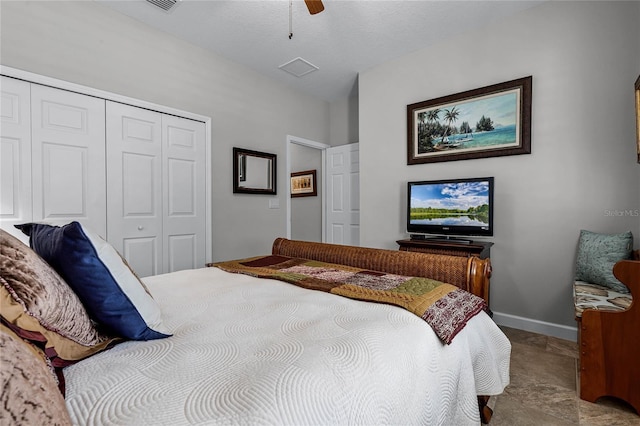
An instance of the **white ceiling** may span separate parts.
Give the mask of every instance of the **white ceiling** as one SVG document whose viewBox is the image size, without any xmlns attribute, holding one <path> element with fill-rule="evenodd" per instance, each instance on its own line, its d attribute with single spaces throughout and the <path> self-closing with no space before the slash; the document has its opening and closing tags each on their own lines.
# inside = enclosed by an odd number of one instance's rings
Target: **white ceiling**
<svg viewBox="0 0 640 426">
<path fill-rule="evenodd" d="M 96 0 L 102 4 L 149 25 L 242 64 L 285 84 L 330 102 L 348 95 L 356 88 L 357 73 L 462 32 L 488 25 L 495 21 L 541 3 L 543 0 L 482 1 L 388 0 L 323 0 L 325 11 L 311 16 L 302 0 L 292 0 L 292 21 L 293 37 L 289 40 L 289 0 L 182 0 L 168 13 L 144 0 L 113 1 Z M 319 69 L 298 78 L 278 67 L 300 57 Z M 437 58 L 433 58 L 433 66 L 441 66 Z M 484 46 L 469 46 L 471 50 Z"/>
</svg>

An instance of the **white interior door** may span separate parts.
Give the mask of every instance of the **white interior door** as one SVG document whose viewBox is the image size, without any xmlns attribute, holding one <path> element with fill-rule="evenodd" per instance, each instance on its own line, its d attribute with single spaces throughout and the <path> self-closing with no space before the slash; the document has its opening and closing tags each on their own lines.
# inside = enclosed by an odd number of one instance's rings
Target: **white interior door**
<svg viewBox="0 0 640 426">
<path fill-rule="evenodd" d="M 163 232 L 164 252 L 164 271 L 168 272 L 205 266 L 206 258 L 206 166 L 205 123 L 169 115 L 162 115 L 163 160 L 164 228 Z"/>
<path fill-rule="evenodd" d="M 24 81 L 1 76 L 1 99 L 0 114 L 1 119 L 0 134 L 0 227 L 24 241 L 29 241 L 27 237 L 12 225 L 32 221 L 31 172 L 31 128 L 30 105 L 30 84 Z"/>
<path fill-rule="evenodd" d="M 40 85 L 31 84 L 32 135 L 32 161 L 33 219 L 55 224 L 64 224 L 74 220 L 80 222 L 102 236 L 106 236 L 105 129 L 105 100 L 93 97 Z"/>
<path fill-rule="evenodd" d="M 327 223 L 326 228 L 326 242 L 330 243 L 359 246 L 360 241 L 359 225 L 360 220 L 359 199 L 359 144 L 355 143 L 326 149 L 326 217 Z"/>
<path fill-rule="evenodd" d="M 163 272 L 162 233 L 162 125 L 161 120 L 162 114 L 144 109 L 118 103 L 107 101 L 107 169 L 108 185 L 107 220 L 108 240 L 121 254 L 140 277 L 155 275 Z"/>
</svg>

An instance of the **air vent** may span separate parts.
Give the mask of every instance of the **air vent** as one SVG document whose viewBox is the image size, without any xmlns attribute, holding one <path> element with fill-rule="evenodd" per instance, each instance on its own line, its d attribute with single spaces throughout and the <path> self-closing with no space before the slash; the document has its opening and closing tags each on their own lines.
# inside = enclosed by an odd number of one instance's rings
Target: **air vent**
<svg viewBox="0 0 640 426">
<path fill-rule="evenodd" d="M 173 10 L 177 4 L 179 0 L 145 0 L 149 3 L 165 11 L 165 12 L 169 12 Z"/>
<path fill-rule="evenodd" d="M 278 67 L 281 69 L 297 77 L 301 77 L 319 69 L 318 67 L 305 60 L 302 58 L 298 57 Z"/>
</svg>

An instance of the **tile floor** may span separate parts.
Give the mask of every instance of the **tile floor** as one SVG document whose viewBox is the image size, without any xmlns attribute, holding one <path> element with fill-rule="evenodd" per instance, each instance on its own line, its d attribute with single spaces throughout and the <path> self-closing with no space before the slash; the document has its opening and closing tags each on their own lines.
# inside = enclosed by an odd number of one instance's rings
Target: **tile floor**
<svg viewBox="0 0 640 426">
<path fill-rule="evenodd" d="M 576 383 L 577 346 L 575 342 L 505 327 L 501 327 L 512 343 L 511 371 L 510 384 L 502 395 L 497 398 L 490 426 L 547 426 L 582 425 L 595 426 L 640 425 L 640 416 L 627 404 L 618 400 L 602 398 L 595 404 L 581 400 L 577 396 Z"/>
</svg>

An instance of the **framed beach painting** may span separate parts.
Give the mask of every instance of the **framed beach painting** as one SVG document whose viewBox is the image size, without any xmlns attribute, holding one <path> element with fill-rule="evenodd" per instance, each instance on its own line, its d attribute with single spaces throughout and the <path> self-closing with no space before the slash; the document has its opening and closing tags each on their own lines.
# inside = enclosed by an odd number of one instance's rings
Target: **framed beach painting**
<svg viewBox="0 0 640 426">
<path fill-rule="evenodd" d="M 417 164 L 523 154 L 531 154 L 531 106 L 532 76 L 514 80 L 412 104 L 407 106 L 407 165 Z"/>
<path fill-rule="evenodd" d="M 304 171 L 291 173 L 290 186 L 291 198 L 313 196 L 317 196 L 316 170 Z"/>
</svg>

